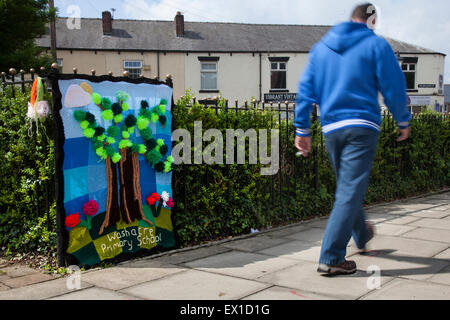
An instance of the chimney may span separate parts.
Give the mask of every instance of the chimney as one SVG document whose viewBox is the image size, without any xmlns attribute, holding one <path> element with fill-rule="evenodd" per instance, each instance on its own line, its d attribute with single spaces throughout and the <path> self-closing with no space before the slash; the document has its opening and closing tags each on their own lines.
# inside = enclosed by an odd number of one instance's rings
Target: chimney
<svg viewBox="0 0 450 320">
<path fill-rule="evenodd" d="M 107 11 L 103 11 L 105 12 L 102 12 L 102 16 L 103 32 L 104 35 L 112 35 L 112 19 L 111 12 Z"/>
<path fill-rule="evenodd" d="M 184 16 L 178 11 L 175 17 L 175 26 L 176 36 L 179 37 L 183 37 L 184 35 Z"/>
</svg>

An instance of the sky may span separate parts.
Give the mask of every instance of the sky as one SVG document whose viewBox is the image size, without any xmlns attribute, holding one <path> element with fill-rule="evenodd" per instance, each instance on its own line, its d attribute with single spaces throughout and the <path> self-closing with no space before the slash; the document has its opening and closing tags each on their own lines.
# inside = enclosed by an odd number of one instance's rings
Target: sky
<svg viewBox="0 0 450 320">
<path fill-rule="evenodd" d="M 113 18 L 120 19 L 173 20 L 177 11 L 181 11 L 187 21 L 227 22 L 244 23 L 275 24 L 328 25 L 334 25 L 340 22 L 348 20 L 354 6 L 367 1 L 343 0 L 233 0 L 85 0 L 55 0 L 55 5 L 59 10 L 59 15 L 65 17 L 74 15 L 74 9 L 78 10 L 82 17 L 101 18 L 101 11 L 115 9 Z M 371 0 L 378 9 L 378 25 L 375 33 L 449 55 L 450 51 L 450 0 Z M 446 57 L 444 83 L 450 83 L 450 57 Z"/>
</svg>

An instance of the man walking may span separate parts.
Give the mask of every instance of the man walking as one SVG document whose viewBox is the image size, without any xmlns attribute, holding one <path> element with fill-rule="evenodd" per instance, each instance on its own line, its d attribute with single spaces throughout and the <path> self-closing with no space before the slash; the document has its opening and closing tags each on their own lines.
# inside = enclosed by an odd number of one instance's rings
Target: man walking
<svg viewBox="0 0 450 320">
<path fill-rule="evenodd" d="M 334 206 L 329 218 L 322 243 L 318 272 L 328 275 L 349 274 L 356 272 L 356 265 L 354 261 L 346 260 L 346 248 L 352 236 L 358 248 L 363 251 L 367 243 L 373 236 L 374 230 L 372 226 L 366 223 L 363 203 L 367 188 L 381 124 L 381 114 L 378 102 L 378 91 L 382 94 L 385 102 L 397 123 L 400 135 L 397 141 L 406 140 L 410 134 L 409 121 L 411 116 L 407 108 L 406 86 L 404 77 L 394 53 L 387 41 L 377 35 L 371 30 L 376 21 L 375 8 L 371 3 L 356 6 L 351 17 L 351 21 L 342 23 L 332 28 L 311 50 L 308 64 L 300 80 L 294 123 L 296 129 L 295 146 L 306 157 L 311 150 L 310 123 L 310 115 L 313 104 L 319 104 L 321 124 L 326 146 L 337 180 Z"/>
</svg>

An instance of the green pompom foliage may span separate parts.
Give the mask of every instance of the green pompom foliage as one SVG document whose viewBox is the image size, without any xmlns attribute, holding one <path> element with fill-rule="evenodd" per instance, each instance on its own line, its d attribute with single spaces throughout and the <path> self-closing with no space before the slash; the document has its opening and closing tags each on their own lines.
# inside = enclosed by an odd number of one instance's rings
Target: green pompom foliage
<svg viewBox="0 0 450 320">
<path fill-rule="evenodd" d="M 141 154 L 145 154 L 147 151 L 147 149 L 145 145 L 143 144 L 139 144 L 138 147 L 138 153 Z"/>
<path fill-rule="evenodd" d="M 114 153 L 112 157 L 111 156 L 111 160 L 114 162 L 112 163 L 118 163 L 121 159 L 121 155 L 118 153 Z"/>
<path fill-rule="evenodd" d="M 120 133 L 120 128 L 114 125 L 113 125 L 109 127 L 108 126 L 107 132 L 108 136 L 113 137 L 117 137 Z"/>
<path fill-rule="evenodd" d="M 88 128 L 90 124 L 87 120 L 83 120 L 82 122 L 81 120 L 80 126 L 83 130 L 84 129 Z"/>
<path fill-rule="evenodd" d="M 122 131 L 122 137 L 125 139 L 129 139 L 130 137 L 130 133 L 127 131 Z"/>
<path fill-rule="evenodd" d="M 102 147 L 103 147 L 103 143 L 100 141 L 96 141 L 93 145 L 94 150 L 96 150 Z"/>
<path fill-rule="evenodd" d="M 112 103 L 110 99 L 106 97 L 103 97 L 101 101 L 101 105 L 103 109 L 107 110 L 111 108 Z"/>
<path fill-rule="evenodd" d="M 133 145 L 133 143 L 129 140 L 124 140 L 126 139 L 122 140 L 119 143 L 119 149 L 122 149 L 128 147 L 132 147 Z"/>
<path fill-rule="evenodd" d="M 167 119 L 166 116 L 162 115 L 159 117 L 159 122 L 163 125 L 165 125 L 167 123 Z"/>
<path fill-rule="evenodd" d="M 172 163 L 174 162 L 174 160 L 172 156 L 168 156 L 166 159 L 167 162 Z"/>
<path fill-rule="evenodd" d="M 131 147 L 131 151 L 137 153 L 138 153 L 139 149 L 139 145 L 137 144 L 133 144 Z"/>
<path fill-rule="evenodd" d="M 134 132 L 135 127 L 130 127 L 126 129 L 128 130 L 127 131 L 131 134 L 135 133 Z"/>
<path fill-rule="evenodd" d="M 128 111 L 130 107 L 128 103 L 126 102 L 125 101 L 122 105 L 122 110 L 124 111 Z"/>
<path fill-rule="evenodd" d="M 96 152 L 97 156 L 101 157 L 104 153 L 105 150 L 104 150 L 103 146 L 98 148 L 97 147 Z"/>
<path fill-rule="evenodd" d="M 142 100 L 141 103 L 141 108 L 145 109 L 149 108 L 149 105 L 147 101 L 146 100 Z"/>
<path fill-rule="evenodd" d="M 86 112 L 81 110 L 76 110 L 74 113 L 74 118 L 79 122 L 80 122 L 85 120 Z"/>
<path fill-rule="evenodd" d="M 104 141 L 106 139 L 106 135 L 104 134 L 101 135 L 95 138 L 97 138 L 97 141 Z"/>
<path fill-rule="evenodd" d="M 158 122 L 159 118 L 159 115 L 156 113 L 152 113 L 151 117 L 150 121 L 151 119 L 151 122 L 155 123 Z"/>
<path fill-rule="evenodd" d="M 122 113 L 122 108 L 119 103 L 115 103 L 111 105 L 111 110 L 113 111 L 114 115 L 117 115 Z"/>
<path fill-rule="evenodd" d="M 109 121 L 113 120 L 114 116 L 114 114 L 112 110 L 104 110 L 101 114 L 102 118 L 107 121 Z"/>
<path fill-rule="evenodd" d="M 156 141 L 158 146 L 163 146 L 165 144 L 163 139 L 157 139 L 157 141 Z"/>
<path fill-rule="evenodd" d="M 139 130 L 143 130 L 147 127 L 149 123 L 148 119 L 144 118 L 146 117 L 138 116 L 136 124 Z"/>
<path fill-rule="evenodd" d="M 159 172 L 163 172 L 165 167 L 163 162 L 159 162 L 154 165 L 155 171 Z"/>
<path fill-rule="evenodd" d="M 125 124 L 128 128 L 131 127 L 135 126 L 137 122 L 137 120 L 135 116 L 130 114 L 126 117 L 124 123 L 125 121 Z"/>
<path fill-rule="evenodd" d="M 92 113 L 88 112 L 86 112 L 85 119 L 87 121 L 91 124 L 95 123 L 95 117 Z"/>
<path fill-rule="evenodd" d="M 122 91 L 117 91 L 116 93 L 116 97 L 118 101 L 127 102 L 129 98 L 129 95 L 126 93 Z"/>
<path fill-rule="evenodd" d="M 160 115 L 164 115 L 166 111 L 165 105 L 159 105 L 159 113 Z"/>
<path fill-rule="evenodd" d="M 164 156 L 167 154 L 168 150 L 168 146 L 166 145 L 162 145 L 159 150 L 163 157 Z"/>
<path fill-rule="evenodd" d="M 104 134 L 105 130 L 103 127 L 96 127 L 95 130 L 95 135 L 96 137 L 100 136 Z"/>
<path fill-rule="evenodd" d="M 151 129 L 147 127 L 147 128 L 143 129 L 145 130 L 140 130 L 140 133 L 144 140 L 149 140 L 153 138 L 153 134 Z"/>
<path fill-rule="evenodd" d="M 106 146 L 105 147 L 105 148 L 107 156 L 112 158 L 114 156 L 115 152 L 114 148 L 110 145 Z"/>
<path fill-rule="evenodd" d="M 154 165 L 158 163 L 162 159 L 162 155 L 161 154 L 158 150 L 154 149 L 152 151 L 148 152 L 146 157 L 149 162 Z"/>
<path fill-rule="evenodd" d="M 150 120 L 152 113 L 149 109 L 141 109 L 139 113 L 139 117 L 140 116 L 144 117 Z"/>
<path fill-rule="evenodd" d="M 167 173 L 171 171 L 172 169 L 172 163 L 170 162 L 166 162 L 168 161 L 164 162 L 164 172 Z"/>
<path fill-rule="evenodd" d="M 107 143 L 110 144 L 114 144 L 116 141 L 116 139 L 112 137 L 108 137 L 106 140 Z"/>
<path fill-rule="evenodd" d="M 117 114 L 119 115 L 114 116 L 114 119 L 115 123 L 119 123 L 123 121 L 123 116 L 121 114 Z"/>
<path fill-rule="evenodd" d="M 87 128 L 83 130 L 83 135 L 87 138 L 93 138 L 95 134 L 95 129 L 91 128 Z"/>
<path fill-rule="evenodd" d="M 168 103 L 166 99 L 161 99 L 160 103 L 158 104 L 163 105 L 167 105 Z"/>
<path fill-rule="evenodd" d="M 92 96 L 92 100 L 94 104 L 99 105 L 101 104 L 102 100 L 102 99 L 101 95 L 97 93 L 93 93 Z"/>
<path fill-rule="evenodd" d="M 153 112 L 151 113 L 155 113 L 159 115 L 160 113 L 159 105 L 158 105 L 154 107 L 153 107 L 151 111 Z"/>
<path fill-rule="evenodd" d="M 152 138 L 150 140 L 149 138 L 147 142 L 146 140 L 146 145 L 148 150 L 152 150 L 155 149 L 156 145 L 157 146 L 156 140 Z"/>
</svg>

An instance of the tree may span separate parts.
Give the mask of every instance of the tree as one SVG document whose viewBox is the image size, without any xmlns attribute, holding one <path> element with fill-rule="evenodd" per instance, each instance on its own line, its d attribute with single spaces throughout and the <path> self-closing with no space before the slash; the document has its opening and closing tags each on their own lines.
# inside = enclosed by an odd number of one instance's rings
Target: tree
<svg viewBox="0 0 450 320">
<path fill-rule="evenodd" d="M 105 219 L 100 229 L 99 234 L 110 225 L 122 221 L 129 224 L 136 220 L 144 220 L 150 224 L 152 224 L 145 216 L 143 212 L 139 176 L 139 167 L 138 154 L 142 154 L 151 166 L 158 172 L 170 172 L 172 169 L 173 157 L 167 156 L 168 148 L 163 139 L 154 139 L 152 129 L 148 126 L 159 121 L 164 126 L 168 120 L 165 116 L 167 101 L 163 98 L 158 105 L 150 109 L 148 102 L 143 99 L 138 118 L 131 114 L 124 118 L 123 113 L 129 110 L 128 94 L 119 90 L 116 94 L 117 102 L 113 103 L 110 99 L 97 93 L 92 93 L 92 102 L 102 110 L 101 116 L 106 121 L 111 121 L 111 125 L 106 129 L 98 125 L 95 117 L 92 113 L 81 110 L 74 111 L 74 117 L 80 124 L 84 136 L 92 141 L 93 148 L 98 157 L 106 162 L 107 189 L 107 199 Z M 146 144 L 133 143 L 132 139 L 136 126 Z"/>
<path fill-rule="evenodd" d="M 12 67 L 19 69 L 29 70 L 32 66 L 36 69 L 42 66 L 46 67 L 51 64 L 51 57 L 42 54 L 44 49 L 36 47 L 34 40 L 38 37 L 46 34 L 47 30 L 47 23 L 56 17 L 56 10 L 49 10 L 48 0 L 0 0 L 0 43 L 2 44 L 0 48 L 0 70 L 5 71 Z"/>
</svg>

